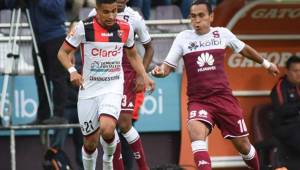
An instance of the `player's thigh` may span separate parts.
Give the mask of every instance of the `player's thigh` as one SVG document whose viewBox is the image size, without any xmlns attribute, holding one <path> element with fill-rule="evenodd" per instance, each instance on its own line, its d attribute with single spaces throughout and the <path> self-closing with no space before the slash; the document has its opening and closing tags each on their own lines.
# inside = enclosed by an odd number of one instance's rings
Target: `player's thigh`
<svg viewBox="0 0 300 170">
<path fill-rule="evenodd" d="M 98 112 L 100 116 L 110 116 L 116 120 L 118 120 L 120 114 L 121 108 L 122 94 L 112 93 L 106 93 L 108 94 L 104 94 L 98 97 L 99 105 Z"/>
<path fill-rule="evenodd" d="M 188 105 L 188 115 L 187 119 L 188 123 L 188 128 L 191 140 L 205 140 L 205 139 L 210 132 L 214 124 L 213 118 L 211 112 L 213 112 L 213 108 L 210 105 L 201 103 L 202 102 L 190 102 Z"/>
<path fill-rule="evenodd" d="M 98 117 L 98 107 L 99 107 L 97 98 L 95 96 L 94 98 L 86 99 L 79 99 L 78 102 L 77 107 L 78 105 L 78 115 L 79 121 L 83 135 L 85 136 L 89 135 L 93 133 L 97 130 L 99 126 Z"/>
<path fill-rule="evenodd" d="M 125 73 L 124 90 L 121 107 L 121 114 L 126 113 L 132 113 L 134 109 L 135 100 L 136 96 L 136 93 L 134 89 L 135 87 L 135 80 L 136 76 L 135 72 L 129 71 L 128 71 L 126 72 Z"/>
<path fill-rule="evenodd" d="M 223 137 L 228 139 L 235 138 L 245 137 L 248 136 L 248 131 L 245 122 L 242 109 L 241 108 L 237 100 L 234 96 L 230 95 L 226 95 L 222 96 L 218 96 L 216 99 L 216 111 L 214 115 L 214 118 L 217 125 L 221 131 Z"/>
<path fill-rule="evenodd" d="M 193 121 L 189 121 L 188 126 L 189 135 L 191 140 L 191 141 L 202 140 L 206 140 L 206 138 L 208 135 L 210 131 L 210 130 L 206 123 L 205 123 L 201 121 L 195 120 L 191 120 Z"/>
</svg>

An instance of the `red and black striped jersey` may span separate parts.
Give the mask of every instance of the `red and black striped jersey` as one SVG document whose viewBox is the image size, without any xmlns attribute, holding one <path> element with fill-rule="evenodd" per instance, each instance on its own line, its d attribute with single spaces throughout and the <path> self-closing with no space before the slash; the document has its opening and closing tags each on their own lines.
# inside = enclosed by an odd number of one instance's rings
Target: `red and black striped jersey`
<svg viewBox="0 0 300 170">
<path fill-rule="evenodd" d="M 98 23 L 94 17 L 90 17 L 83 21 L 80 21 L 67 37 L 66 42 L 71 46 L 75 48 L 80 46 L 83 65 L 83 71 L 82 71 L 84 82 L 84 90 L 80 90 L 79 94 L 79 98 L 90 98 L 106 93 L 116 93 L 123 94 L 123 79 L 122 59 L 124 46 L 130 48 L 134 46 L 134 35 L 132 27 L 124 21 L 116 20 L 116 22 L 111 28 L 105 28 Z"/>
</svg>

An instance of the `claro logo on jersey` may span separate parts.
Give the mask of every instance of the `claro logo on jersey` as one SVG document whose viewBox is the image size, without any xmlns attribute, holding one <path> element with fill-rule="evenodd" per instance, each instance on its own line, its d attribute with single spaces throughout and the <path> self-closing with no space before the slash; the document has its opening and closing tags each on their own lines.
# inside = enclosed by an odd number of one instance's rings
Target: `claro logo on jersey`
<svg viewBox="0 0 300 170">
<path fill-rule="evenodd" d="M 208 71 L 212 70 L 216 70 L 216 66 L 213 66 L 214 62 L 215 61 L 213 56 L 207 52 L 203 53 L 202 52 L 200 56 L 198 56 L 197 60 L 197 64 L 198 64 L 200 68 L 198 68 L 198 72 Z M 205 66 L 206 62 L 208 66 Z"/>
<path fill-rule="evenodd" d="M 217 38 L 219 39 L 215 38 L 212 38 L 212 39 L 204 41 L 195 41 L 189 42 L 188 50 L 189 49 L 191 51 L 195 50 L 202 47 L 203 49 L 203 47 L 216 46 L 221 45 L 222 42 L 221 39 Z"/>
<path fill-rule="evenodd" d="M 92 56 L 97 57 L 115 57 L 122 52 L 122 48 L 120 45 L 118 48 L 117 44 L 114 49 L 110 50 L 97 48 L 93 48 L 91 51 Z"/>
</svg>

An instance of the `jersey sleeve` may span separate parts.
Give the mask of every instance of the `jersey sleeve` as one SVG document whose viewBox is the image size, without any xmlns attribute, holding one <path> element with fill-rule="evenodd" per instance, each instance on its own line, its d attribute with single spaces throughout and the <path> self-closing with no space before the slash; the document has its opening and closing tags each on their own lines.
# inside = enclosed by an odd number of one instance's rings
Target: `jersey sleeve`
<svg viewBox="0 0 300 170">
<path fill-rule="evenodd" d="M 75 48 L 77 48 L 84 39 L 85 35 L 83 22 L 81 20 L 72 30 L 68 35 L 65 40 L 69 45 Z"/>
<path fill-rule="evenodd" d="M 238 39 L 231 31 L 226 28 L 223 28 L 222 31 L 226 42 L 226 46 L 230 47 L 235 53 L 240 53 L 238 52 L 242 51 L 245 46 L 245 43 Z"/>
<path fill-rule="evenodd" d="M 96 16 L 97 13 L 95 8 L 93 8 L 88 15 L 88 17 L 91 17 Z"/>
<path fill-rule="evenodd" d="M 134 32 L 132 27 L 128 22 L 129 27 L 129 31 L 127 40 L 125 44 L 125 47 L 130 48 L 132 48 L 134 45 Z"/>
<path fill-rule="evenodd" d="M 143 18 L 139 15 L 137 15 L 136 20 L 136 28 L 135 32 L 136 32 L 138 36 L 138 40 L 143 44 L 146 44 L 151 41 L 151 38 L 149 34 L 148 29 Z"/>
<path fill-rule="evenodd" d="M 183 53 L 183 49 L 181 43 L 181 34 L 178 34 L 173 43 L 165 60 L 164 63 L 174 68 L 176 68 L 181 57 L 182 57 Z"/>
</svg>

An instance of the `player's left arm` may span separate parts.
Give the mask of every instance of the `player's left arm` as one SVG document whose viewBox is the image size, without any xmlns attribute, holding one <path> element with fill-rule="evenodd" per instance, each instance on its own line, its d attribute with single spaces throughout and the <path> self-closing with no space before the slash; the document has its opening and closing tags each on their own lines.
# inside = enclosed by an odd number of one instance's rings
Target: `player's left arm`
<svg viewBox="0 0 300 170">
<path fill-rule="evenodd" d="M 277 66 L 273 63 L 265 59 L 261 56 L 259 54 L 255 49 L 248 45 L 243 42 L 236 37 L 231 31 L 226 28 L 220 28 L 220 30 L 219 30 L 222 34 L 223 38 L 224 38 L 227 45 L 228 46 L 233 49 L 235 53 L 239 53 L 245 57 L 246 57 L 258 63 L 263 65 L 263 67 L 267 69 L 273 76 L 275 76 L 279 74 L 279 70 Z"/>
<path fill-rule="evenodd" d="M 245 46 L 240 53 L 241 54 L 245 57 L 246 57 L 258 63 L 263 65 L 263 67 L 267 69 L 273 76 L 277 76 L 280 72 L 277 66 L 273 63 L 265 59 L 261 56 L 259 54 L 255 49 L 250 46 L 246 44 L 245 45 Z"/>
</svg>

